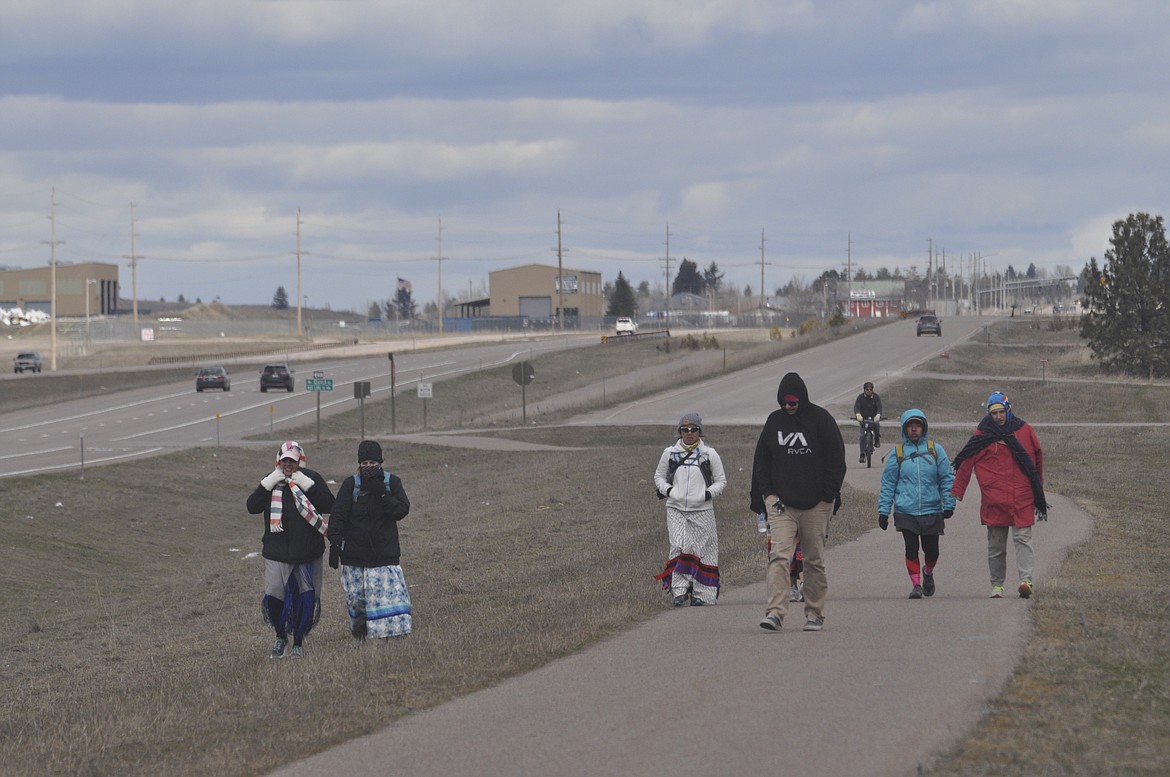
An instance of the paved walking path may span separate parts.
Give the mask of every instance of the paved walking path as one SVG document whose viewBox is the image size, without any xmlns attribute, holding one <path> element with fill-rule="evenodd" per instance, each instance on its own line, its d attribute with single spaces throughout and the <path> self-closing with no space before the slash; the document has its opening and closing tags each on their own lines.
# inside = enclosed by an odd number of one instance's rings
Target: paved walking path
<svg viewBox="0 0 1170 777">
<path fill-rule="evenodd" d="M 1012 674 L 1030 632 L 1029 602 L 1017 598 L 1011 585 L 1008 599 L 990 600 L 984 529 L 979 523 L 976 488 L 947 524 L 934 598 L 911 601 L 900 535 L 876 530 L 827 552 L 829 589 L 824 632 L 802 633 L 800 612 L 791 610 L 782 633 L 759 629 L 765 595 L 763 583 L 725 592 L 717 607 L 673 609 L 629 631 L 522 676 L 403 719 L 385 729 L 274 772 L 283 777 L 321 773 L 413 777 L 652 775 L 674 774 L 872 776 L 911 776 L 933 756 L 962 738 Z M 1035 529 L 1037 596 L 1042 596 L 1067 548 L 1089 537 L 1091 518 L 1062 496 L 1050 494 L 1052 520 Z M 850 466 L 849 484 L 876 494 L 880 472 Z M 1014 551 L 1009 549 L 1009 576 L 1014 568 Z"/>
</svg>

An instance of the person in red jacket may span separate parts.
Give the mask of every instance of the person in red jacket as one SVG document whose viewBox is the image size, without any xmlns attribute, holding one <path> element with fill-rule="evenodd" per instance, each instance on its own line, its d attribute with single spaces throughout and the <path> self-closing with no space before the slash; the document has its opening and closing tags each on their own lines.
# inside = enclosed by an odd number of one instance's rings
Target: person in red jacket
<svg viewBox="0 0 1170 777">
<path fill-rule="evenodd" d="M 960 501 L 963 497 L 973 473 L 977 479 L 982 497 L 980 520 L 987 528 L 989 569 L 992 587 L 991 598 L 1002 598 L 1004 594 L 1008 528 L 1012 530 L 1019 581 L 1018 596 L 1027 599 L 1032 595 L 1034 554 L 1032 528 L 1036 521 L 1047 521 L 1047 504 L 1043 488 L 1043 456 L 1041 446 L 1033 428 L 1013 413 L 1011 403 L 1003 392 L 995 391 L 987 399 L 988 415 L 981 420 L 975 433 L 954 459 L 955 477 L 951 493 Z"/>
</svg>

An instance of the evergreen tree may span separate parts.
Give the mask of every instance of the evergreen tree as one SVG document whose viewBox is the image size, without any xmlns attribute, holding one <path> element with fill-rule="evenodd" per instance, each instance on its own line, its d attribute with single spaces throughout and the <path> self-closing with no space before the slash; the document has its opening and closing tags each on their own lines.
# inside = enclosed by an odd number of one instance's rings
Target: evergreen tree
<svg viewBox="0 0 1170 777">
<path fill-rule="evenodd" d="M 1114 223 L 1110 249 L 1105 252 L 1103 265 L 1099 266 L 1094 256 L 1081 272 L 1084 285 L 1083 307 L 1088 313 L 1081 318 L 1081 336 L 1087 339 L 1094 355 L 1106 368 L 1146 375 L 1151 379 L 1156 375 L 1166 375 L 1170 366 L 1170 311 L 1165 301 L 1170 297 L 1170 253 L 1162 217 L 1138 212 Z"/>
<path fill-rule="evenodd" d="M 633 290 L 621 271 L 613 285 L 612 292 L 609 297 L 607 316 L 624 317 L 634 317 L 636 313 L 636 302 Z"/>
<path fill-rule="evenodd" d="M 649 281 L 643 280 L 638 286 L 638 295 L 644 297 L 649 297 L 651 292 L 650 285 Z"/>
<path fill-rule="evenodd" d="M 372 302 L 368 308 L 367 317 L 370 319 L 377 319 L 382 317 L 382 310 L 378 303 Z"/>
<path fill-rule="evenodd" d="M 385 313 L 388 318 L 393 318 L 397 320 L 410 320 L 414 318 L 417 312 L 411 289 L 399 287 L 393 300 L 387 300 L 384 304 Z"/>
<path fill-rule="evenodd" d="M 289 304 L 287 292 L 283 286 L 278 286 L 272 299 L 272 308 L 278 310 L 284 310 L 288 308 Z"/>
<path fill-rule="evenodd" d="M 717 293 L 724 277 L 724 273 L 720 272 L 714 260 L 703 272 L 703 278 L 706 289 Z"/>
<path fill-rule="evenodd" d="M 672 284 L 671 295 L 682 293 L 689 293 L 702 296 L 705 290 L 705 281 L 699 271 L 696 263 L 689 260 L 684 257 L 679 266 L 678 272 Z"/>
</svg>

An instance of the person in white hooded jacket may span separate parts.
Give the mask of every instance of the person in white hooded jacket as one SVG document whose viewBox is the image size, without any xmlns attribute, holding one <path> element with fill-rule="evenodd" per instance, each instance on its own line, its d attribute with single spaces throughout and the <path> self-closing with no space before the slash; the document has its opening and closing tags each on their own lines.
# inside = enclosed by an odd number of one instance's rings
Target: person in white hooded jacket
<svg viewBox="0 0 1170 777">
<path fill-rule="evenodd" d="M 681 416 L 677 430 L 680 438 L 662 452 L 654 477 L 658 497 L 666 501 L 667 524 L 670 549 L 670 557 L 663 572 L 656 576 L 665 590 L 671 591 L 673 606 L 715 605 L 719 590 L 718 543 L 713 500 L 725 491 L 727 481 L 723 464 L 716 450 L 702 440 L 702 419 L 698 413 L 691 412 Z"/>
</svg>

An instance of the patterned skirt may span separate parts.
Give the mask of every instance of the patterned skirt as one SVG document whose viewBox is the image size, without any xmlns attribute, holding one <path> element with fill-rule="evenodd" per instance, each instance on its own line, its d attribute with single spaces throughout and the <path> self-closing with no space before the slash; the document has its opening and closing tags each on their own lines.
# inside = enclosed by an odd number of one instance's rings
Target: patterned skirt
<svg viewBox="0 0 1170 777">
<path fill-rule="evenodd" d="M 401 567 L 397 565 L 367 568 L 342 565 L 341 570 L 341 584 L 345 594 L 352 632 L 355 637 L 362 638 L 367 636 L 380 638 L 404 636 L 411 633 L 412 622 L 410 597 Z"/>
</svg>

